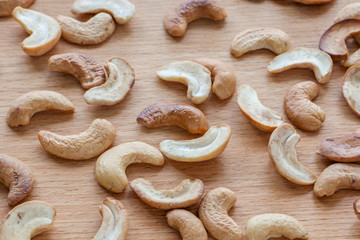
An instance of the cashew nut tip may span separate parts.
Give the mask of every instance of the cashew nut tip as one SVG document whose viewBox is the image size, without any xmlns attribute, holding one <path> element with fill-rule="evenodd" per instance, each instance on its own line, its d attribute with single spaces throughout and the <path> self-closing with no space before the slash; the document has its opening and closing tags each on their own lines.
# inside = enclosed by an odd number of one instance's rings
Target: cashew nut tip
<svg viewBox="0 0 360 240">
<path fill-rule="evenodd" d="M 28 125 L 32 116 L 36 113 L 42 111 L 49 110 L 53 110 L 68 111 L 73 112 L 74 108 L 73 104 L 64 96 L 56 92 L 50 91 L 33 91 L 25 94 L 15 100 L 8 111 L 6 120 L 8 125 L 11 127 L 16 127 L 22 125 Z"/>
<path fill-rule="evenodd" d="M 268 72 L 273 73 L 277 73 L 285 71 L 289 69 L 296 68 L 307 68 L 312 69 L 314 73 L 316 78 L 319 83 L 324 84 L 328 82 L 330 78 L 332 71 L 333 66 L 333 62 L 330 56 L 324 52 L 317 49 L 303 48 L 295 48 L 297 49 L 292 49 L 274 58 L 270 63 L 267 68 Z"/>
<path fill-rule="evenodd" d="M 166 210 L 178 208 L 185 208 L 194 204 L 198 202 L 201 198 L 204 192 L 204 185 L 202 181 L 198 179 L 192 179 L 194 180 L 187 179 L 183 181 L 176 187 L 172 189 L 166 190 L 159 190 L 154 187 L 151 182 L 143 178 L 139 178 L 134 180 L 130 183 L 130 187 L 142 201 L 151 206 L 159 209 Z"/>
<path fill-rule="evenodd" d="M 360 198 L 356 200 L 355 200 L 353 204 L 354 212 L 358 217 L 360 220 Z"/>
<path fill-rule="evenodd" d="M 190 0 L 180 4 L 179 6 L 173 9 L 168 12 L 164 19 L 164 27 L 168 34 L 174 37 L 180 37 L 184 35 L 187 29 L 187 25 L 191 22 L 201 18 L 206 18 L 211 19 L 215 21 L 219 21 L 223 20 L 228 16 L 225 10 L 218 1 L 212 0 Z"/>
<path fill-rule="evenodd" d="M 34 1 L 35 0 L 0 0 L 0 17 L 9 16 L 11 16 L 13 11 L 15 7 L 20 6 L 24 8 L 26 8 L 30 6 Z"/>
<path fill-rule="evenodd" d="M 182 209 L 176 209 L 168 212 L 167 212 L 166 216 L 168 224 L 175 229 L 179 231 L 181 235 L 183 240 L 207 240 L 208 236 L 206 231 L 201 221 L 192 213 L 186 210 Z"/>
<path fill-rule="evenodd" d="M 66 53 L 62 54 L 54 55 L 49 59 L 48 64 L 49 69 L 53 71 L 63 72 L 71 74 L 78 79 L 81 85 L 85 89 L 89 89 L 100 85 L 104 83 L 106 79 L 106 74 L 104 68 L 93 58 L 89 56 L 83 54 L 75 53 Z"/>
<path fill-rule="evenodd" d="M 216 239 L 220 240 L 224 239 L 231 240 L 243 240 L 243 232 L 233 219 L 228 215 L 228 211 L 234 206 L 237 199 L 235 193 L 227 188 L 221 187 L 212 190 L 207 193 L 202 200 L 198 211 L 200 219 L 210 234 Z"/>
<path fill-rule="evenodd" d="M 358 89 L 360 86 L 360 64 L 356 64 L 348 69 L 343 78 L 342 83 L 342 94 L 347 104 L 350 108 L 356 115 L 360 116 L 360 95 L 358 91 Z"/>
<path fill-rule="evenodd" d="M 127 142 L 129 143 L 124 143 L 110 149 L 103 153 L 97 160 L 95 168 L 95 173 L 96 179 L 100 185 L 106 189 L 115 193 L 119 193 L 123 191 L 128 184 L 128 180 L 125 171 L 128 166 L 133 163 L 148 163 L 153 165 L 160 166 L 164 164 L 164 158 L 160 151 L 154 147 L 145 143 L 141 142 Z"/>
<path fill-rule="evenodd" d="M 154 128 L 164 126 L 176 126 L 184 129 L 193 134 L 203 134 L 209 129 L 209 125 L 207 120 L 204 114 L 198 109 L 190 105 L 185 104 L 171 103 L 157 103 L 147 107 L 138 115 L 137 119 L 137 123 L 150 128 Z"/>
<path fill-rule="evenodd" d="M 40 131 L 38 134 L 38 138 L 43 148 L 50 153 L 59 157 L 67 159 L 78 160 L 84 160 L 96 157 L 108 149 L 113 142 L 116 136 L 116 129 L 114 125 L 108 121 L 104 119 L 96 119 L 87 130 L 76 135 L 69 135 L 65 136 L 56 134 L 48 131 Z"/>
<path fill-rule="evenodd" d="M 239 57 L 248 52 L 260 49 L 268 49 L 272 51 L 277 54 L 280 54 L 289 50 L 290 48 L 290 39 L 288 35 L 283 31 L 279 29 L 273 28 L 252 28 L 239 33 L 233 40 L 231 44 L 231 52 L 235 57 Z"/>
<path fill-rule="evenodd" d="M 13 10 L 12 15 L 18 23 L 19 23 L 23 26 L 25 30 L 30 36 L 25 39 L 22 43 L 22 48 L 24 52 L 31 56 L 40 56 L 44 54 L 50 50 L 56 45 L 59 40 L 61 36 L 61 28 L 58 22 L 53 18 L 49 16 L 39 12 L 32 10 L 23 8 L 18 6 Z"/>
<path fill-rule="evenodd" d="M 306 230 L 303 226 L 298 220 L 293 217 L 288 215 L 282 214 L 268 213 L 270 214 L 262 214 L 255 216 L 248 220 L 246 228 L 246 233 L 249 240 L 265 240 L 273 238 L 285 237 L 289 239 L 308 239 L 309 236 Z"/>
</svg>

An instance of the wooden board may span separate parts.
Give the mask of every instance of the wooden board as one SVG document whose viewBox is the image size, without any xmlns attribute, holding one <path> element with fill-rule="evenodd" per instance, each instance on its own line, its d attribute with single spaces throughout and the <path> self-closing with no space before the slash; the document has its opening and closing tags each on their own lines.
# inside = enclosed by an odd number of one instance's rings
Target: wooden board
<svg viewBox="0 0 360 240">
<path fill-rule="evenodd" d="M 112 196 L 122 201 L 129 213 L 130 223 L 128 239 L 180 239 L 180 234 L 167 225 L 165 217 L 166 212 L 149 207 L 139 200 L 128 187 L 123 194 L 111 194 L 98 185 L 94 176 L 94 159 L 86 161 L 71 161 L 58 158 L 44 151 L 37 140 L 37 133 L 41 130 L 48 130 L 61 134 L 76 134 L 86 129 L 95 118 L 106 118 L 117 126 L 117 135 L 114 145 L 130 141 L 141 140 L 157 147 L 163 139 L 190 139 L 195 137 L 180 129 L 171 127 L 150 130 L 136 124 L 136 118 L 143 108 L 153 103 L 166 101 L 192 104 L 186 97 L 186 87 L 179 84 L 160 81 L 155 75 L 155 70 L 162 65 L 175 61 L 204 57 L 218 58 L 231 65 L 236 73 L 238 86 L 244 83 L 251 84 L 256 90 L 262 102 L 275 110 L 283 113 L 283 97 L 291 86 L 302 81 L 315 80 L 312 71 L 297 69 L 274 75 L 268 74 L 266 70 L 267 64 L 275 55 L 269 51 L 263 50 L 249 53 L 238 59 L 231 56 L 229 49 L 231 41 L 240 31 L 253 27 L 278 27 L 290 35 L 293 47 L 308 47 L 317 48 L 320 36 L 332 23 L 337 12 L 344 6 L 356 0 L 336 0 L 323 6 L 306 6 L 289 1 L 269 0 L 258 2 L 243 0 L 228 0 L 223 3 L 229 14 L 225 22 L 215 22 L 208 20 L 200 20 L 190 24 L 186 35 L 179 39 L 173 39 L 163 29 L 162 21 L 167 10 L 177 5 L 178 0 L 155 1 L 132 0 L 137 9 L 135 17 L 126 25 L 118 26 L 112 38 L 100 45 L 83 47 L 61 40 L 53 50 L 40 57 L 30 57 L 21 50 L 21 42 L 27 35 L 21 26 L 11 18 L 0 18 L 0 153 L 11 155 L 25 161 L 35 173 L 36 185 L 31 195 L 25 200 L 44 200 L 57 208 L 57 218 L 53 229 L 33 239 L 92 239 L 102 222 L 97 209 L 105 197 Z M 300 220 L 308 231 L 312 239 L 360 239 L 360 222 L 353 212 L 352 203 L 360 194 L 355 191 L 340 191 L 330 198 L 319 199 L 313 195 L 312 186 L 299 186 L 291 183 L 277 173 L 268 155 L 267 146 L 270 134 L 261 132 L 249 124 L 238 108 L 235 96 L 226 101 L 219 101 L 212 93 L 208 101 L 198 106 L 205 113 L 211 125 L 228 124 L 232 126 L 232 137 L 224 153 L 217 158 L 207 162 L 186 164 L 168 160 L 163 167 L 135 164 L 126 169 L 129 180 L 141 177 L 148 179 L 160 188 L 171 188 L 186 178 L 198 178 L 205 182 L 206 191 L 221 186 L 234 190 L 239 200 L 229 214 L 244 229 L 248 219 L 257 214 L 273 212 L 289 214 Z M 121 103 L 112 107 L 88 106 L 83 99 L 84 91 L 71 75 L 49 71 L 46 63 L 52 54 L 75 52 L 89 54 L 103 64 L 112 56 L 124 57 L 136 70 L 136 83 L 128 97 Z M 329 83 L 321 86 L 320 95 L 314 102 L 325 110 L 327 117 L 320 131 L 313 133 L 298 131 L 302 138 L 297 146 L 298 160 L 318 175 L 331 162 L 316 155 L 315 150 L 320 139 L 350 132 L 358 128 L 360 121 L 350 110 L 341 96 L 340 83 L 346 69 L 336 63 Z M 35 115 L 27 127 L 9 128 L 4 120 L 10 105 L 17 97 L 31 90 L 54 90 L 67 96 L 77 107 L 74 115 L 57 112 L 43 112 Z M 55 17 L 60 14 L 72 16 L 70 12 L 72 1 L 37 0 L 31 8 Z M 1 219 L 9 210 L 6 200 L 7 189 L 0 185 L 0 213 Z"/>
</svg>

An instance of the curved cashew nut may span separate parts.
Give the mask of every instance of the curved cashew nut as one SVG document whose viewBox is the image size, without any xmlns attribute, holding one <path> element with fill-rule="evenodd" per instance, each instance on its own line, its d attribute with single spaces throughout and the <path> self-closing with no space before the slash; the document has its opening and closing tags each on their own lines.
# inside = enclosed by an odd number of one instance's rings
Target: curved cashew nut
<svg viewBox="0 0 360 240">
<path fill-rule="evenodd" d="M 283 214 L 278 214 L 270 213 L 268 214 L 263 214 L 257 215 L 248 220 L 246 228 L 246 233 L 249 240 L 265 240 L 271 238 L 285 237 L 289 239 L 308 239 L 309 236 L 306 230 L 303 226 L 298 220 L 291 216 Z"/>
<path fill-rule="evenodd" d="M 20 6 L 24 8 L 26 8 L 30 6 L 34 1 L 35 0 L 10 0 L 12 1 L 6 0 L 0 0 L 0 17 L 9 16 L 11 16 L 13 11 L 15 7 Z"/>
<path fill-rule="evenodd" d="M 10 127 L 14 127 L 22 125 L 28 125 L 32 116 L 36 113 L 41 111 L 50 110 L 74 111 L 74 107 L 72 103 L 64 96 L 56 92 L 50 91 L 33 91 L 25 94 L 15 100 L 15 101 L 11 106 L 7 114 L 7 122 Z"/>
<path fill-rule="evenodd" d="M 292 49 L 274 58 L 269 64 L 267 70 L 271 73 L 277 73 L 282 72 L 289 69 L 296 68 L 309 68 L 313 71 L 318 82 L 323 84 L 328 82 L 330 78 L 332 72 L 333 62 L 330 56 L 324 52 L 317 49 L 303 48 L 295 48 L 297 49 Z"/>
<path fill-rule="evenodd" d="M 206 231 L 201 221 L 192 213 L 186 210 L 182 209 L 176 209 L 168 212 L 167 212 L 166 216 L 168 224 L 175 229 L 179 231 L 181 235 L 183 240 L 207 240 L 208 236 Z"/>
<path fill-rule="evenodd" d="M 360 87 L 360 64 L 356 64 L 348 69 L 343 78 L 342 83 L 342 94 L 346 102 L 350 108 L 356 115 L 360 116 L 360 95 L 358 90 Z"/>
<path fill-rule="evenodd" d="M 43 148 L 50 153 L 62 158 L 76 160 L 83 160 L 93 158 L 98 156 L 111 146 L 116 136 L 116 129 L 114 125 L 108 121 L 104 119 L 96 119 L 87 130 L 76 135 L 70 135 L 64 136 L 60 135 L 47 131 L 40 131 L 38 134 L 38 138 Z"/>
<path fill-rule="evenodd" d="M 178 208 L 185 208 L 194 204 L 198 202 L 201 198 L 204 192 L 204 185 L 202 181 L 198 179 L 192 179 L 194 180 L 187 179 L 183 181 L 176 187 L 172 189 L 166 190 L 158 190 L 153 186 L 151 182 L 147 180 L 142 178 L 134 179 L 130 184 L 131 188 L 142 201 L 151 206 L 155 208 L 166 210 Z"/>
<path fill-rule="evenodd" d="M 12 15 L 18 23 L 19 22 L 25 29 L 25 30 L 30 36 L 25 39 L 22 43 L 22 48 L 24 52 L 31 56 L 40 56 L 44 54 L 50 50 L 56 45 L 59 40 L 61 36 L 61 28 L 59 24 L 56 20 L 49 16 L 39 12 L 33 10 L 27 9 L 20 7 L 16 7 L 13 12 Z"/>
<path fill-rule="evenodd" d="M 211 190 L 207 193 L 202 200 L 198 211 L 200 219 L 208 231 L 214 238 L 219 240 L 223 239 L 232 240 L 243 240 L 243 233 L 241 229 L 235 222 L 231 217 L 229 217 L 227 212 L 233 207 L 237 199 L 235 193 L 227 188 L 222 187 Z"/>
<path fill-rule="evenodd" d="M 182 3 L 177 7 L 173 9 L 168 12 L 164 19 L 164 27 L 168 34 L 174 37 L 180 37 L 184 35 L 187 29 L 187 25 L 191 22 L 201 18 L 207 18 L 211 19 L 215 21 L 219 21 L 223 20 L 228 16 L 225 10 L 220 4 L 220 3 L 214 0 L 189 0 Z"/>
<path fill-rule="evenodd" d="M 249 29 L 239 33 L 233 40 L 231 44 L 231 52 L 235 57 L 239 57 L 248 52 L 256 50 L 265 48 L 270 50 L 277 54 L 280 54 L 289 50 L 290 48 L 290 40 L 288 35 L 283 31 L 279 29 L 273 28 L 252 28 L 254 29 Z"/>
<path fill-rule="evenodd" d="M 98 183 L 108 190 L 116 193 L 120 193 L 125 189 L 128 184 L 128 180 L 125 171 L 128 165 L 135 163 L 147 163 L 155 165 L 160 166 L 164 164 L 164 158 L 160 151 L 154 147 L 145 143 L 141 142 L 127 142 L 129 143 L 124 143 L 112 148 L 101 155 L 97 160 L 95 168 L 95 173 L 96 179 Z"/>
<path fill-rule="evenodd" d="M 147 107 L 138 115 L 137 119 L 137 123 L 145 126 L 149 128 L 154 128 L 164 126 L 177 126 L 184 129 L 193 134 L 204 134 L 208 130 L 209 126 L 208 122 L 204 114 L 198 109 L 190 105 L 173 103 L 156 103 L 158 104 L 151 105 Z"/>
<path fill-rule="evenodd" d="M 339 11 L 335 19 L 334 23 L 336 23 L 346 19 L 353 18 L 360 18 L 360 3 L 358 2 L 350 4 L 347 5 Z M 359 41 L 360 43 L 360 35 L 358 34 L 357 33 L 354 37 L 358 43 Z M 344 63 L 344 66 L 348 67 L 350 66 L 346 66 Z"/>
</svg>

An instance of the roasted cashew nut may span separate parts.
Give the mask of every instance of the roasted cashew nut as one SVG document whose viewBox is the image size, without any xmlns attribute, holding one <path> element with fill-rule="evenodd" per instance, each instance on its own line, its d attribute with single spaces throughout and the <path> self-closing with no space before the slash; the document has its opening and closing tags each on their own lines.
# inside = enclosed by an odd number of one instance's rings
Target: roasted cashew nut
<svg viewBox="0 0 360 240">
<path fill-rule="evenodd" d="M 334 23 L 336 23 L 346 19 L 353 18 L 360 18 L 360 3 L 358 2 L 354 2 L 356 3 L 349 4 L 347 5 L 339 11 L 335 19 Z M 358 34 L 353 37 L 358 41 L 356 42 L 360 42 L 360 35 Z"/>
<path fill-rule="evenodd" d="M 342 81 L 342 94 L 346 102 L 350 108 L 356 115 L 360 116 L 360 96 L 359 92 L 360 84 L 360 63 L 349 68 L 345 74 Z"/>
<path fill-rule="evenodd" d="M 355 52 L 348 56 L 348 58 L 344 61 L 342 63 L 344 67 L 352 67 L 352 66 L 357 64 L 360 63 L 360 49 L 356 51 Z M 359 43 L 360 41 L 360 35 L 356 35 L 359 36 Z M 360 16 L 359 17 L 360 19 Z"/>
<path fill-rule="evenodd" d="M 24 8 L 26 8 L 30 6 L 34 1 L 35 0 L 0 0 L 0 17 L 9 16 L 11 16 L 13 11 L 15 7 L 20 6 Z"/>
</svg>

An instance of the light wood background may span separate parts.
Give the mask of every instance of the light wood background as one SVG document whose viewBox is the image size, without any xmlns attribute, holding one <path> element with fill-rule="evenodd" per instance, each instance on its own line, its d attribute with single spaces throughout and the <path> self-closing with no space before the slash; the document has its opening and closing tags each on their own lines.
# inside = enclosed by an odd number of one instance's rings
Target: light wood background
<svg viewBox="0 0 360 240">
<path fill-rule="evenodd" d="M 94 166 L 96 159 L 85 161 L 73 161 L 57 158 L 44 151 L 37 140 L 37 133 L 41 130 L 48 130 L 61 134 L 75 134 L 85 130 L 95 118 L 105 118 L 117 126 L 117 135 L 114 145 L 130 141 L 140 140 L 157 147 L 163 139 L 190 139 L 195 137 L 181 129 L 170 127 L 150 130 L 136 124 L 136 118 L 143 108 L 154 103 L 167 101 L 192 104 L 186 97 L 186 87 L 176 83 L 162 82 L 155 77 L 155 69 L 170 62 L 203 57 L 218 58 L 231 65 L 236 73 L 238 86 L 244 83 L 252 85 L 265 105 L 283 113 L 283 97 L 291 86 L 302 81 L 316 80 L 310 70 L 292 70 L 276 75 L 267 74 L 266 66 L 275 55 L 271 52 L 264 50 L 249 53 L 238 59 L 231 56 L 229 49 L 231 41 L 240 31 L 253 27 L 277 27 L 288 33 L 291 38 L 292 47 L 308 47 L 317 48 L 320 36 L 332 23 L 337 12 L 344 6 L 356 0 L 336 0 L 323 6 L 306 6 L 288 1 L 267 0 L 259 2 L 243 0 L 229 0 L 223 1 L 229 17 L 223 22 L 215 22 L 208 20 L 199 20 L 189 25 L 186 35 L 179 39 L 173 39 L 164 31 L 162 23 L 165 12 L 179 4 L 179 0 L 154 1 L 132 0 L 137 10 L 134 18 L 126 25 L 118 25 L 115 33 L 109 40 L 99 45 L 83 47 L 62 40 L 46 55 L 39 57 L 30 57 L 23 52 L 20 46 L 22 41 L 27 35 L 21 26 L 12 18 L 0 18 L 0 153 L 11 155 L 22 160 L 29 165 L 35 175 L 36 183 L 31 195 L 25 200 L 42 200 L 56 206 L 57 216 L 53 229 L 33 239 L 75 239 L 79 240 L 92 239 L 102 222 L 98 207 L 106 197 L 111 196 L 121 200 L 129 213 L 130 225 L 127 239 L 182 239 L 178 233 L 167 225 L 165 217 L 166 212 L 152 208 L 140 201 L 128 187 L 122 194 L 111 194 L 97 184 L 94 175 Z M 232 137 L 224 153 L 217 158 L 206 162 L 186 164 L 168 160 L 162 168 L 143 164 L 135 164 L 126 169 L 129 180 L 141 177 L 148 179 L 160 188 L 172 188 L 185 178 L 199 178 L 205 183 L 206 191 L 222 186 L 232 189 L 238 197 L 237 203 L 229 214 L 244 230 L 247 220 L 252 216 L 263 213 L 283 213 L 292 215 L 301 221 L 308 231 L 312 239 L 360 239 L 360 221 L 353 212 L 352 203 L 360 194 L 355 191 L 339 191 L 332 197 L 320 199 L 313 195 L 312 186 L 298 186 L 286 180 L 276 172 L 268 155 L 267 146 L 270 134 L 262 132 L 252 126 L 241 113 L 237 105 L 235 96 L 226 101 L 220 101 L 212 93 L 208 101 L 198 106 L 206 115 L 211 125 L 226 123 L 232 126 Z M 112 56 L 124 57 L 134 68 L 136 73 L 136 82 L 132 91 L 122 103 L 112 107 L 99 107 L 87 105 L 83 99 L 84 90 L 72 75 L 48 71 L 47 62 L 51 55 L 67 52 L 77 52 L 91 55 L 101 63 L 105 63 Z M 298 131 L 302 138 L 297 147 L 298 161 L 318 174 L 332 162 L 315 155 L 315 150 L 320 139 L 351 132 L 359 127 L 360 119 L 352 113 L 341 96 L 340 83 L 346 69 L 336 62 L 329 84 L 321 86 L 320 94 L 314 102 L 325 110 L 327 117 L 321 129 L 314 133 Z M 9 105 L 18 97 L 31 90 L 52 90 L 62 93 L 76 105 L 76 113 L 70 114 L 52 111 L 36 114 L 27 127 L 8 128 L 5 120 Z M 60 14 L 71 16 L 72 0 L 36 0 L 31 8 L 55 17 Z M 8 190 L 0 185 L 0 215 L 1 219 L 9 210 L 6 199 Z"/>
</svg>

